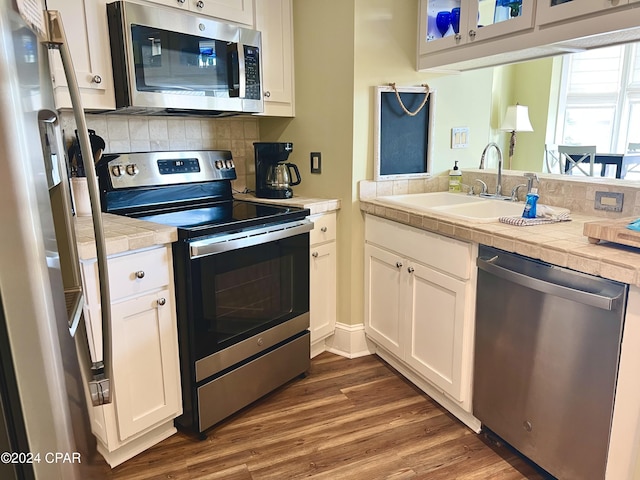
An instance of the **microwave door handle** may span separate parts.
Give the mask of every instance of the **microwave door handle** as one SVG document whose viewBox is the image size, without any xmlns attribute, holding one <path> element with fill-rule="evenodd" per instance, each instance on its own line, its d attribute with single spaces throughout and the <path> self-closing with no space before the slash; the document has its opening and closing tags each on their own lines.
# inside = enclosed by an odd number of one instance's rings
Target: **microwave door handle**
<svg viewBox="0 0 640 480">
<path fill-rule="evenodd" d="M 239 69 L 239 98 L 242 99 L 246 98 L 246 83 L 245 60 L 245 53 L 244 44 L 238 42 L 237 44 L 238 71 Z"/>
<path fill-rule="evenodd" d="M 88 383 L 94 406 L 111 403 L 112 395 L 110 380 L 112 373 L 111 350 L 111 318 L 110 299 L 105 240 L 102 219 L 101 208 L 94 162 L 88 131 L 77 80 L 60 13 L 56 11 L 47 11 L 48 19 L 48 37 L 47 44 L 48 48 L 57 48 L 60 53 L 70 95 L 77 127 L 81 152 L 87 180 L 91 207 L 95 238 L 100 289 L 100 300 L 102 320 L 103 362 L 94 362 L 91 368 L 93 375 L 93 380 Z M 84 344 L 87 342 L 78 342 Z"/>
</svg>

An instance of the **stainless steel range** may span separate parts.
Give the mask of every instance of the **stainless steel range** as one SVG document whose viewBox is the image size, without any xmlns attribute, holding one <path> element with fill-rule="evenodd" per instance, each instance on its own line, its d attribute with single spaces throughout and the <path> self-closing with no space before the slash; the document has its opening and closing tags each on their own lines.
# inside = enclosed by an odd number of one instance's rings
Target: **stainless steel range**
<svg viewBox="0 0 640 480">
<path fill-rule="evenodd" d="M 306 371 L 310 365 L 309 325 L 309 232 L 314 226 L 307 218 L 309 210 L 233 200 L 231 180 L 237 178 L 231 153 L 227 151 L 191 151 L 178 152 L 130 153 L 104 156 L 97 166 L 103 209 L 108 212 L 177 227 L 178 240 L 173 246 L 184 412 L 176 421 L 177 425 L 204 435 L 204 431 L 264 395 Z"/>
</svg>

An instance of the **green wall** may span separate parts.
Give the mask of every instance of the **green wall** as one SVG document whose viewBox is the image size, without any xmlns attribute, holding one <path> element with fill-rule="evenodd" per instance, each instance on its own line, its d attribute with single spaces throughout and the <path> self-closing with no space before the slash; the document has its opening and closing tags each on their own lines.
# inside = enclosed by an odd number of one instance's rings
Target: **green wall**
<svg viewBox="0 0 640 480">
<path fill-rule="evenodd" d="M 373 178 L 374 150 L 374 87 L 394 82 L 399 86 L 415 86 L 427 82 L 436 92 L 433 162 L 433 175 L 446 173 L 457 159 L 461 168 L 478 168 L 481 151 L 494 134 L 487 120 L 491 116 L 493 75 L 492 69 L 456 75 L 425 74 L 415 71 L 416 59 L 418 0 L 294 0 L 296 117 L 292 119 L 264 118 L 259 121 L 262 141 L 290 141 L 294 143 L 294 153 L 289 158 L 300 166 L 303 182 L 294 190 L 297 195 L 341 199 L 342 207 L 338 215 L 338 321 L 350 325 L 363 323 L 363 266 L 364 224 L 358 201 L 358 181 Z M 470 148 L 451 150 L 450 145 L 451 127 L 466 126 L 470 128 Z M 311 151 L 322 151 L 323 172 L 319 175 L 309 173 L 309 155 Z"/>
</svg>

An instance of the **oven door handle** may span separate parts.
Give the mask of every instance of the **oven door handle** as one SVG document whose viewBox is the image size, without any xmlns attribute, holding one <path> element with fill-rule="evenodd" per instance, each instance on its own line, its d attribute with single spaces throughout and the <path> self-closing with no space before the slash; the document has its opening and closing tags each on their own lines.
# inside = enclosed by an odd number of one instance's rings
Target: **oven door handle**
<svg viewBox="0 0 640 480">
<path fill-rule="evenodd" d="M 314 223 L 306 219 L 304 220 L 282 224 L 272 225 L 258 229 L 254 229 L 227 235 L 223 235 L 193 242 L 190 245 L 190 258 L 193 259 L 215 254 L 279 240 L 308 232 L 313 229 Z"/>
</svg>

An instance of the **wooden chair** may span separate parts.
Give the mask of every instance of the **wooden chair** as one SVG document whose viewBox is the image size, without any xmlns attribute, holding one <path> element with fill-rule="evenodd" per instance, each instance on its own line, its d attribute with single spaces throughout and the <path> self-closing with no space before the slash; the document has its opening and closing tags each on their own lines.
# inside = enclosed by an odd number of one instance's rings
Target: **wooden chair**
<svg viewBox="0 0 640 480">
<path fill-rule="evenodd" d="M 587 176 L 593 176 L 596 151 L 596 146 L 578 146 L 558 145 L 558 151 L 561 167 L 561 174 L 573 174 L 576 170 Z"/>
</svg>

